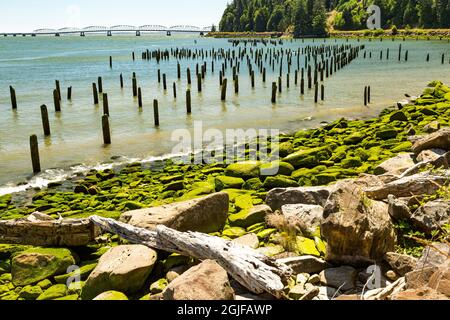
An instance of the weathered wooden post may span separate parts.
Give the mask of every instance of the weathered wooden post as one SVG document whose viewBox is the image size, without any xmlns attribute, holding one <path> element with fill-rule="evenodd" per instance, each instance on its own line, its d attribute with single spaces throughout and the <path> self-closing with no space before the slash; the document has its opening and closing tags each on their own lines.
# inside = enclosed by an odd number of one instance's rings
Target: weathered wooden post
<svg viewBox="0 0 450 320">
<path fill-rule="evenodd" d="M 173 82 L 173 95 L 175 100 L 177 97 L 177 91 L 176 84 L 177 83 Z"/>
<path fill-rule="evenodd" d="M 70 86 L 69 88 L 68 86 L 67 93 L 67 100 L 71 100 L 72 98 L 72 86 Z"/>
<path fill-rule="evenodd" d="M 290 74 L 288 72 L 286 79 L 286 83 L 288 89 L 290 86 Z"/>
<path fill-rule="evenodd" d="M 33 172 L 35 174 L 40 173 L 41 171 L 40 161 L 38 144 L 38 140 L 36 135 L 31 135 L 30 138 L 30 149 L 32 162 Z"/>
<path fill-rule="evenodd" d="M 102 78 L 103 77 L 98 77 L 98 89 L 99 93 L 103 93 Z"/>
<path fill-rule="evenodd" d="M 93 93 L 94 103 L 96 106 L 99 102 L 98 94 L 97 90 L 97 86 L 96 83 L 93 83 L 92 85 L 93 89 Z"/>
<path fill-rule="evenodd" d="M 401 61 L 402 45 L 401 43 L 399 46 L 399 50 L 398 61 Z"/>
<path fill-rule="evenodd" d="M 443 52 L 441 60 L 441 64 L 444 64 L 445 59 L 445 55 Z"/>
<path fill-rule="evenodd" d="M 277 86 L 276 82 L 273 82 L 272 85 L 272 97 L 271 101 L 273 104 L 276 103 Z"/>
<path fill-rule="evenodd" d="M 407 63 L 408 59 L 408 55 L 409 51 L 408 49 L 405 53 L 405 60 Z"/>
<path fill-rule="evenodd" d="M 234 82 L 235 94 L 238 94 L 239 92 L 239 76 L 237 75 L 236 74 Z"/>
<path fill-rule="evenodd" d="M 59 80 L 55 80 L 55 84 L 59 99 L 61 102 L 61 93 L 60 84 Z"/>
<path fill-rule="evenodd" d="M 189 89 L 187 89 L 186 94 L 186 106 L 187 114 L 191 114 L 191 90 Z"/>
<path fill-rule="evenodd" d="M 112 56 L 109 57 L 109 63 L 111 69 L 113 67 Z"/>
<path fill-rule="evenodd" d="M 364 105 L 367 106 L 368 98 L 368 90 L 367 85 L 364 90 Z"/>
<path fill-rule="evenodd" d="M 166 74 L 163 74 L 163 90 L 166 91 L 167 91 L 167 83 Z"/>
<path fill-rule="evenodd" d="M 263 71 L 263 83 L 267 82 L 266 81 L 266 68 L 264 68 Z"/>
<path fill-rule="evenodd" d="M 133 75 L 132 82 L 132 87 L 133 93 L 133 97 L 136 97 L 137 95 L 137 78 L 134 76 Z"/>
<path fill-rule="evenodd" d="M 252 71 L 251 76 L 251 85 L 253 89 L 255 86 L 255 73 L 256 72 Z"/>
<path fill-rule="evenodd" d="M 161 71 L 159 68 L 157 72 L 158 83 L 161 83 Z"/>
<path fill-rule="evenodd" d="M 15 90 L 11 85 L 10 88 L 10 92 L 12 108 L 14 110 L 18 109 L 17 108 L 17 102 Z"/>
<path fill-rule="evenodd" d="M 139 108 L 142 108 L 143 107 L 142 98 L 142 92 L 140 86 L 138 89 L 138 104 Z"/>
<path fill-rule="evenodd" d="M 177 64 L 177 78 L 180 79 L 181 79 L 181 67 L 179 61 Z"/>
<path fill-rule="evenodd" d="M 314 98 L 315 103 L 319 102 L 318 101 L 318 83 L 315 83 L 314 88 L 315 91 Z"/>
<path fill-rule="evenodd" d="M 120 77 L 120 87 L 123 88 L 124 86 L 123 76 L 121 72 Z"/>
<path fill-rule="evenodd" d="M 53 97 L 55 110 L 56 112 L 60 112 L 61 110 L 60 100 L 57 89 L 54 89 L 53 93 Z"/>
<path fill-rule="evenodd" d="M 202 92 L 202 78 L 200 73 L 198 74 L 197 75 L 197 82 L 198 92 Z"/>
<path fill-rule="evenodd" d="M 154 108 L 154 122 L 156 127 L 158 127 L 160 123 L 159 122 L 159 113 L 158 104 L 158 100 L 155 99 L 153 104 Z"/>
<path fill-rule="evenodd" d="M 48 115 L 48 111 L 46 105 L 43 105 L 39 108 L 41 108 L 41 115 L 43 127 L 45 137 L 46 136 L 50 136 L 51 134 L 49 120 Z"/>
<path fill-rule="evenodd" d="M 371 86 L 368 86 L 367 91 L 367 103 L 370 104 L 371 102 Z"/>
<path fill-rule="evenodd" d="M 110 127 L 109 122 L 109 116 L 106 114 L 105 113 L 102 117 L 102 127 L 104 144 L 106 145 L 110 145 L 111 143 Z"/>
<path fill-rule="evenodd" d="M 103 112 L 104 114 L 109 116 L 110 115 L 109 113 L 109 109 L 108 98 L 107 93 L 103 93 Z"/>
<path fill-rule="evenodd" d="M 278 89 L 279 93 L 282 93 L 282 78 L 280 77 L 278 77 Z"/>
<path fill-rule="evenodd" d="M 191 85 L 191 73 L 190 68 L 187 68 L 187 79 L 188 85 Z"/>
<path fill-rule="evenodd" d="M 325 88 L 323 84 L 321 86 L 321 101 L 324 101 L 325 95 Z"/>
<path fill-rule="evenodd" d="M 221 91 L 221 100 L 224 101 L 226 100 L 227 84 L 227 78 L 224 78 L 222 82 Z"/>
<path fill-rule="evenodd" d="M 429 62 L 430 60 L 430 54 L 428 53 L 426 58 L 426 62 Z"/>
<path fill-rule="evenodd" d="M 135 52 L 132 52 L 132 60 L 135 61 Z"/>
</svg>

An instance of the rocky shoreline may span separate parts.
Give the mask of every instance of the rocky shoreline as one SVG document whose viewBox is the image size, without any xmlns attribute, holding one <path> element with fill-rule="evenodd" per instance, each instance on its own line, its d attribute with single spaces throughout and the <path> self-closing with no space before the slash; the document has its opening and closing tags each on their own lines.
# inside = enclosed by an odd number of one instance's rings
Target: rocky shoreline
<svg viewBox="0 0 450 320">
<path fill-rule="evenodd" d="M 181 165 L 170 160 L 146 167 L 137 162 L 120 170 L 91 171 L 87 176 L 74 179 L 70 191 L 65 183 L 55 184 L 34 193 L 25 204 L 15 195 L 0 196 L 0 244 L 0 261 L 0 300 L 230 300 L 288 299 L 295 300 L 327 300 L 448 299 L 450 295 L 449 243 L 450 225 L 450 153 L 450 88 L 437 81 L 428 86 L 423 95 L 383 111 L 379 117 L 365 121 L 341 119 L 313 130 L 300 131 L 293 135 L 282 135 L 276 149 L 283 160 L 265 164 L 241 159 L 230 165 Z M 154 230 L 161 224 L 177 232 L 206 234 L 219 239 L 217 243 L 243 250 L 266 263 L 288 270 L 289 278 L 279 277 L 284 286 L 261 293 L 231 272 L 229 264 L 213 259 L 200 260 L 171 252 L 180 250 L 157 250 L 139 243 L 134 245 L 113 233 L 102 233 L 92 221 L 91 215 L 118 220 L 132 230 Z M 264 177 L 261 173 L 278 166 L 278 174 Z"/>
</svg>

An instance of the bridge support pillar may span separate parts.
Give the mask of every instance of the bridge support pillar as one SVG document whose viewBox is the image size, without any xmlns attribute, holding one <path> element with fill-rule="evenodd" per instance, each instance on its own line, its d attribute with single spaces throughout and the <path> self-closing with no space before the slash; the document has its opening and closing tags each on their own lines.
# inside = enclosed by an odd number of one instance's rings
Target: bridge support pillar
<svg viewBox="0 0 450 320">
<path fill-rule="evenodd" d="M 61 34 L 57 33 L 56 32 L 55 37 L 60 37 L 60 35 Z"/>
<path fill-rule="evenodd" d="M 200 36 L 204 36 L 204 32 L 200 32 Z"/>
<path fill-rule="evenodd" d="M 30 36 L 35 37 L 36 37 L 36 33 L 35 35 L 34 33 Z"/>
<path fill-rule="evenodd" d="M 136 35 L 137 37 L 141 36 L 141 35 L 140 31 L 136 31 Z"/>
<path fill-rule="evenodd" d="M 85 37 L 85 33 L 83 32 L 81 32 L 80 35 L 81 37 Z"/>
<path fill-rule="evenodd" d="M 107 36 L 110 37 L 112 36 L 112 32 L 110 31 L 111 30 L 107 31 Z"/>
<path fill-rule="evenodd" d="M 171 31 L 167 31 L 167 36 L 171 36 Z"/>
</svg>

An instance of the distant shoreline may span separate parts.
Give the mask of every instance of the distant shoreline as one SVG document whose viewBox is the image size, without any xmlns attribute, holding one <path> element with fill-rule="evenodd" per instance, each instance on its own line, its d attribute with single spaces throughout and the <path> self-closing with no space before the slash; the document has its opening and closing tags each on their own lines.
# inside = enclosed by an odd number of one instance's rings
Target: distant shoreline
<svg viewBox="0 0 450 320">
<path fill-rule="evenodd" d="M 329 33 L 328 37 L 333 38 L 402 38 L 427 39 L 450 39 L 450 29 L 400 29 L 395 32 L 389 29 L 390 30 L 362 30 L 342 31 L 334 30 Z M 293 33 L 289 32 L 284 33 L 282 32 L 211 32 L 206 35 L 206 37 L 217 38 L 293 38 Z M 325 38 L 323 37 L 306 36 L 299 39 L 306 38 L 304 39 L 313 38 Z"/>
</svg>

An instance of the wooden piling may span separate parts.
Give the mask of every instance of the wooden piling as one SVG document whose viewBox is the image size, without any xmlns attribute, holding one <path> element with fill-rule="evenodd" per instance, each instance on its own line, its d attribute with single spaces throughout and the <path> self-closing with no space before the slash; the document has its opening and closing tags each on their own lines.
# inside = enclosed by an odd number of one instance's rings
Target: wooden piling
<svg viewBox="0 0 450 320">
<path fill-rule="evenodd" d="M 180 63 L 177 63 L 177 78 L 180 79 L 181 79 L 181 68 Z"/>
<path fill-rule="evenodd" d="M 46 105 L 43 105 L 40 107 L 41 111 L 41 116 L 43 127 L 44 135 L 46 136 L 50 136 L 51 134 L 49 120 L 48 115 L 48 111 Z"/>
<path fill-rule="evenodd" d="M 318 83 L 315 83 L 314 87 L 315 91 L 314 98 L 315 103 L 319 102 L 318 101 Z"/>
<path fill-rule="evenodd" d="M 177 93 L 176 84 L 174 81 L 173 86 L 173 94 L 175 100 L 177 97 Z"/>
<path fill-rule="evenodd" d="M 368 86 L 367 91 L 367 103 L 370 104 L 371 102 L 371 86 Z"/>
<path fill-rule="evenodd" d="M 252 71 L 251 76 L 251 85 L 253 89 L 255 86 L 255 75 L 254 71 Z"/>
<path fill-rule="evenodd" d="M 139 108 L 142 108 L 143 107 L 142 96 L 142 91 L 140 87 L 138 89 L 138 104 Z"/>
<path fill-rule="evenodd" d="M 104 144 L 106 145 L 110 145 L 111 143 L 110 127 L 109 122 L 109 116 L 105 114 L 102 117 L 102 127 Z"/>
<path fill-rule="evenodd" d="M 368 90 L 367 85 L 364 90 L 364 106 L 367 106 L 368 98 Z"/>
<path fill-rule="evenodd" d="M 103 93 L 103 112 L 104 114 L 109 116 L 110 115 L 109 113 L 109 109 L 108 98 L 107 93 Z"/>
<path fill-rule="evenodd" d="M 272 85 L 272 97 L 271 101 L 273 104 L 276 103 L 277 87 L 277 86 L 276 82 L 273 82 Z"/>
<path fill-rule="evenodd" d="M 166 74 L 163 74 L 163 90 L 166 91 L 167 91 L 167 83 Z"/>
<path fill-rule="evenodd" d="M 325 88 L 323 84 L 321 86 L 321 101 L 324 101 L 325 99 Z"/>
<path fill-rule="evenodd" d="M 96 83 L 94 83 L 92 84 L 93 90 L 93 95 L 94 103 L 96 106 L 99 102 L 98 94 L 97 90 L 97 86 Z"/>
<path fill-rule="evenodd" d="M 10 87 L 10 93 L 12 109 L 15 110 L 17 109 L 17 102 L 15 89 L 11 86 Z"/>
<path fill-rule="evenodd" d="M 98 77 L 98 89 L 99 93 L 103 93 L 102 78 L 103 77 Z"/>
<path fill-rule="evenodd" d="M 112 56 L 109 57 L 109 63 L 111 69 L 113 66 Z"/>
<path fill-rule="evenodd" d="M 158 100 L 155 99 L 153 104 L 154 108 L 154 122 L 156 127 L 160 126 L 159 117 Z"/>
<path fill-rule="evenodd" d="M 55 112 L 60 112 L 61 110 L 60 100 L 59 95 L 57 89 L 54 89 L 53 94 L 53 98 L 54 102 Z"/>
<path fill-rule="evenodd" d="M 239 77 L 237 74 L 235 77 L 234 86 L 235 90 L 235 94 L 238 94 L 239 92 Z"/>
<path fill-rule="evenodd" d="M 33 172 L 35 174 L 40 173 L 41 171 L 40 161 L 38 144 L 38 140 L 36 135 L 32 135 L 31 137 L 30 135 L 30 150 L 32 162 Z"/>
<path fill-rule="evenodd" d="M 191 75 L 190 68 L 187 68 L 187 79 L 188 85 L 191 85 Z"/>
<path fill-rule="evenodd" d="M 202 77 L 200 73 L 198 74 L 197 75 L 197 84 L 199 94 L 201 91 L 202 93 Z"/>
<path fill-rule="evenodd" d="M 59 80 L 55 80 L 55 85 L 58 95 L 59 101 L 61 101 L 61 93 L 60 84 Z"/>
<path fill-rule="evenodd" d="M 186 108 L 187 114 L 191 114 L 192 110 L 191 112 L 191 91 L 189 88 L 186 92 Z"/>
<path fill-rule="evenodd" d="M 224 101 L 226 100 L 227 84 L 227 78 L 225 78 L 222 80 L 221 93 L 221 100 Z"/>
<path fill-rule="evenodd" d="M 132 79 L 132 83 L 133 97 L 137 97 L 137 78 L 134 76 Z"/>
<path fill-rule="evenodd" d="M 68 87 L 67 92 L 67 100 L 69 100 L 69 102 L 72 98 L 72 87 L 70 87 L 72 86 Z"/>
<path fill-rule="evenodd" d="M 120 77 L 120 87 L 123 88 L 124 86 L 123 76 L 121 72 Z"/>
<path fill-rule="evenodd" d="M 161 71 L 159 68 L 157 72 L 158 83 L 161 83 Z"/>
</svg>

